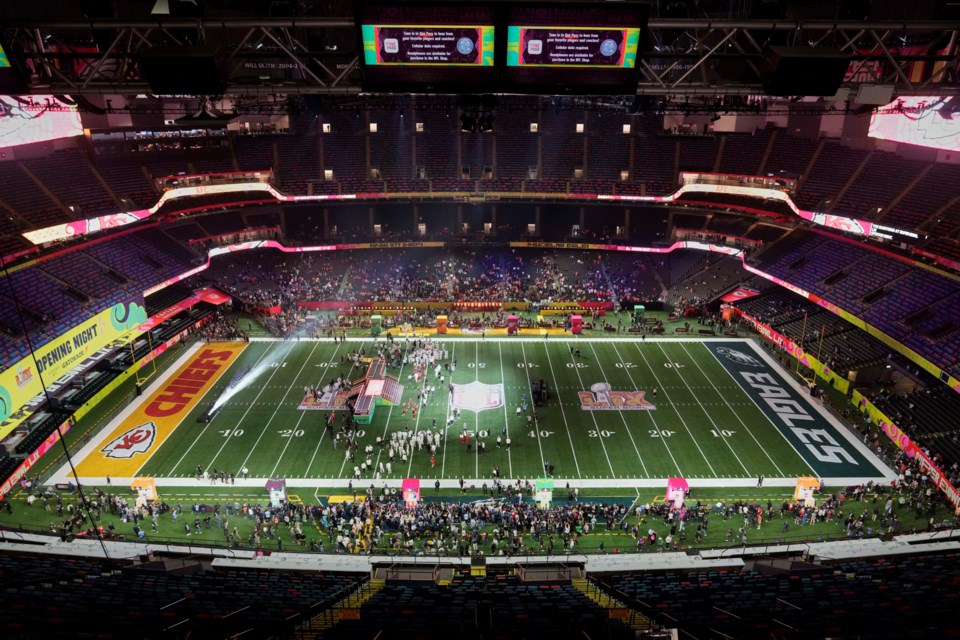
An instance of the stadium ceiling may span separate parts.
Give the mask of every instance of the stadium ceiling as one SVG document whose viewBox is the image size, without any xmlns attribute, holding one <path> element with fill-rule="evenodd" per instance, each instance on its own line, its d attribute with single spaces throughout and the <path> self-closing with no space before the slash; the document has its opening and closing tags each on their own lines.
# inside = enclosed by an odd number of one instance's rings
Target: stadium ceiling
<svg viewBox="0 0 960 640">
<path fill-rule="evenodd" d="M 36 95 L 62 94 L 131 95 L 151 92 L 141 73 L 141 56 L 155 47 L 207 48 L 215 51 L 226 80 L 226 95 L 308 94 L 354 95 L 362 92 L 354 17 L 245 18 L 237 17 L 175 18 L 149 15 L 143 18 L 77 19 L 0 17 L 2 41 L 13 63 L 27 79 L 28 93 Z M 894 95 L 960 95 L 960 20 L 870 21 L 668 18 L 653 16 L 649 20 L 647 49 L 641 60 L 637 95 L 682 96 L 764 95 L 760 69 L 768 44 L 839 49 L 851 59 L 844 86 L 855 92 L 862 85 L 892 86 Z"/>
</svg>

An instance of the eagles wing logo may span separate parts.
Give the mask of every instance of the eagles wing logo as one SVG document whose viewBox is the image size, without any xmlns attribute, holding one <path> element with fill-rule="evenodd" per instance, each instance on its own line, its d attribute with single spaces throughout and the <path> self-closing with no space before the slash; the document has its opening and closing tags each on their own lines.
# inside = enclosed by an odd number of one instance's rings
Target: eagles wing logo
<svg viewBox="0 0 960 640">
<path fill-rule="evenodd" d="M 735 349 L 724 347 L 717 347 L 717 352 L 733 362 L 744 366 L 759 367 L 763 367 L 762 363 L 752 356 Z"/>
<path fill-rule="evenodd" d="M 151 447 L 155 439 L 156 431 L 156 426 L 152 421 L 148 421 L 119 435 L 100 450 L 107 458 L 122 459 L 129 459 L 137 454 L 147 452 Z"/>
</svg>

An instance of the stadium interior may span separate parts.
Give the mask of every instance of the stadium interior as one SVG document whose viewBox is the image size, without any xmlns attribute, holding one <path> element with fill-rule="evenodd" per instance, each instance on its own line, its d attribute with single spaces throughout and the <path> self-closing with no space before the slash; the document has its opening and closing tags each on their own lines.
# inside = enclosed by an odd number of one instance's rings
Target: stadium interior
<svg viewBox="0 0 960 640">
<path fill-rule="evenodd" d="M 960 574 L 960 7 L 946 0 L 652 0 L 648 2 L 405 2 L 325 0 L 40 0 L 0 5 L 0 577 L 2 638 L 412 638 L 945 638 L 960 634 L 953 610 Z"/>
</svg>

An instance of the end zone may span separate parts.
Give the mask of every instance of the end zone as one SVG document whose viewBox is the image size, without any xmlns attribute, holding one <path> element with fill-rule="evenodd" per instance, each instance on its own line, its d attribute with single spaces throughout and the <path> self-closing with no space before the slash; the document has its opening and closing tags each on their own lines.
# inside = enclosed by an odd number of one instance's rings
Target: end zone
<svg viewBox="0 0 960 640">
<path fill-rule="evenodd" d="M 198 344 L 182 356 L 180 367 L 165 374 L 148 397 L 137 403 L 133 403 L 76 456 L 80 461 L 76 466 L 76 475 L 83 480 L 133 477 L 197 405 L 209 390 L 243 351 L 247 344 L 230 342 Z M 66 464 L 55 473 L 52 482 L 67 482 L 73 477 Z"/>
</svg>

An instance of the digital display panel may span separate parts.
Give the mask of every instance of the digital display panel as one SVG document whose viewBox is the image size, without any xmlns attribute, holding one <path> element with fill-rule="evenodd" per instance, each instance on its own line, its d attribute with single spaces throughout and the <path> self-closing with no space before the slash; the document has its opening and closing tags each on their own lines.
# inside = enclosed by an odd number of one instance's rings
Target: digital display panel
<svg viewBox="0 0 960 640">
<path fill-rule="evenodd" d="M 477 26 L 362 25 L 364 60 L 367 65 L 431 65 L 494 66 L 494 37 L 495 29 L 493 25 Z"/>
<path fill-rule="evenodd" d="M 631 69 L 636 66 L 640 32 L 639 28 L 610 29 L 606 28 L 532 27 L 510 26 L 507 32 L 507 66 L 527 66 Z"/>
<path fill-rule="evenodd" d="M 868 133 L 869 137 L 922 146 L 955 151 L 960 151 L 960 101 L 953 97 L 934 97 L 908 96 L 900 99 L 884 107 L 872 115 Z"/>
<path fill-rule="evenodd" d="M 431 1 L 404 3 L 368 2 L 357 0 L 355 7 L 359 44 L 363 53 L 360 57 L 363 89 L 367 91 L 394 91 L 427 92 L 464 91 L 478 92 L 493 89 L 497 83 L 496 37 L 497 11 L 493 5 L 445 4 Z"/>
<path fill-rule="evenodd" d="M 63 103 L 51 96 L 29 96 L 17 97 L 0 95 L 0 148 L 46 141 L 61 138 L 82 135 L 83 131 L 79 112 L 74 106 Z"/>
<path fill-rule="evenodd" d="M 640 3 L 619 2 L 615 3 L 530 3 L 505 6 L 506 45 L 502 81 L 505 90 L 519 93 L 632 94 L 636 91 L 638 64 L 649 6 Z"/>
</svg>

